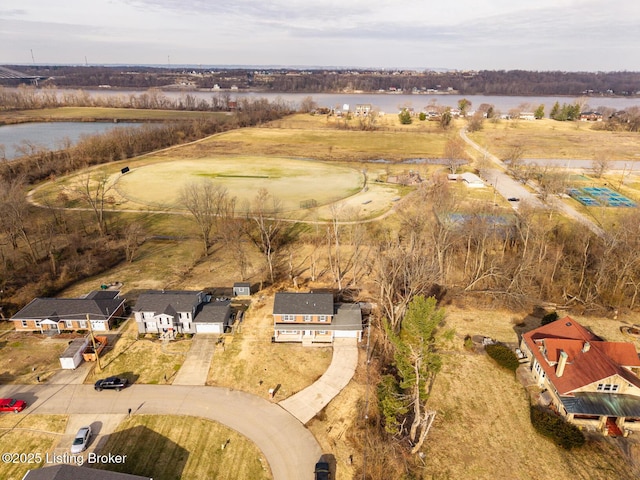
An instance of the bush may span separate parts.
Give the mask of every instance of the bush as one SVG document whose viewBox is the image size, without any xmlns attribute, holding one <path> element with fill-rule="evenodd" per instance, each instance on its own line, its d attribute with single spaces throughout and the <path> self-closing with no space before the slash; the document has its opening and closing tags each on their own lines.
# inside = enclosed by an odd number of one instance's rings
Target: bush
<svg viewBox="0 0 640 480">
<path fill-rule="evenodd" d="M 514 371 L 520 366 L 519 361 L 517 357 L 513 351 L 505 345 L 498 343 L 495 344 L 487 345 L 485 349 L 488 355 L 492 358 L 501 366 L 507 369 Z"/>
<path fill-rule="evenodd" d="M 582 432 L 574 425 L 567 422 L 558 415 L 546 410 L 539 406 L 531 406 L 530 413 L 531 423 L 536 430 L 543 435 L 550 438 L 559 446 L 568 450 L 575 447 L 581 447 L 585 442 L 585 438 Z"/>
<path fill-rule="evenodd" d="M 541 321 L 541 326 L 543 326 L 558 320 L 559 316 L 558 316 L 557 312 L 554 311 L 543 316 L 542 320 Z"/>
<path fill-rule="evenodd" d="M 473 350 L 474 348 L 473 341 L 471 336 L 467 334 L 464 339 L 464 348 L 468 350 Z"/>
</svg>

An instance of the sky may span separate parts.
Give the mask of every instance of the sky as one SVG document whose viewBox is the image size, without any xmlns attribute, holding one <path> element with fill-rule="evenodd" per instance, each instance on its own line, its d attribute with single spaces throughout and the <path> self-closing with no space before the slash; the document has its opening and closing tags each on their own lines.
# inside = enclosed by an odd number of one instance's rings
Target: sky
<svg viewBox="0 0 640 480">
<path fill-rule="evenodd" d="M 332 67 L 485 70 L 640 71 L 640 1 L 636 0 L 404 0 L 122 0 L 3 0 L 0 4 L 0 64 L 57 64 L 208 65 Z"/>
</svg>

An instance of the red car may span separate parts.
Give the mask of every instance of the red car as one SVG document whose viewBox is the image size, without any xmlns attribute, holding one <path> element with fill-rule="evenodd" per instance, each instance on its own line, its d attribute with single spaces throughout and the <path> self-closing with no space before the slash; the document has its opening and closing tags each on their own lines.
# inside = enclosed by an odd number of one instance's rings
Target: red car
<svg viewBox="0 0 640 480">
<path fill-rule="evenodd" d="M 6 398 L 4 399 L 0 399 L 0 411 L 12 411 L 16 413 L 22 411 L 27 405 L 25 401 L 16 399 Z"/>
</svg>

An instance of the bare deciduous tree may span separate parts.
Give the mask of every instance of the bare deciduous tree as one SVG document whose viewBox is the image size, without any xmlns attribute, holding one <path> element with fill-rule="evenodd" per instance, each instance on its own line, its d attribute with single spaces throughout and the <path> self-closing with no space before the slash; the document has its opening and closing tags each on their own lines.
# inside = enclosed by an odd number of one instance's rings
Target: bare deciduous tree
<svg viewBox="0 0 640 480">
<path fill-rule="evenodd" d="M 279 217 L 282 208 L 280 200 L 273 196 L 265 189 L 260 189 L 255 197 L 247 216 L 250 222 L 256 228 L 248 230 L 249 236 L 254 243 L 261 251 L 265 258 L 271 283 L 275 283 L 275 257 L 279 248 L 285 241 L 284 221 Z"/>
<path fill-rule="evenodd" d="M 101 236 L 107 234 L 107 223 L 105 215 L 106 204 L 108 193 L 115 187 L 110 181 L 109 175 L 105 172 L 101 172 L 93 177 L 89 173 L 85 174 L 82 178 L 81 184 L 73 190 L 80 198 L 85 203 L 90 207 L 95 217 L 96 225 Z"/>
<path fill-rule="evenodd" d="M 141 244 L 141 242 L 144 238 L 144 228 L 139 222 L 134 222 L 129 224 L 128 224 L 124 231 L 124 247 L 126 260 L 131 263 L 134 259 L 136 253 Z"/>
<path fill-rule="evenodd" d="M 463 139 L 457 135 L 452 135 L 447 140 L 444 147 L 444 157 L 447 163 L 447 165 L 451 173 L 454 174 L 459 166 L 466 161 L 465 147 L 466 145 Z"/>
<path fill-rule="evenodd" d="M 212 234 L 223 218 L 228 217 L 230 211 L 234 210 L 235 199 L 229 197 L 226 187 L 214 184 L 212 181 L 206 179 L 198 182 L 188 184 L 184 186 L 180 193 L 180 203 L 190 212 L 200 231 L 203 244 L 204 255 L 207 255 L 212 243 Z"/>
</svg>

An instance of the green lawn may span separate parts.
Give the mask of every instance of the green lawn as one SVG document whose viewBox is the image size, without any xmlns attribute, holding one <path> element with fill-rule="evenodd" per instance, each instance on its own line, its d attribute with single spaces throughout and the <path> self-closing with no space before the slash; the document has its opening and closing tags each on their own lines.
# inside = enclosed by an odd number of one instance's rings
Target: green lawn
<svg viewBox="0 0 640 480">
<path fill-rule="evenodd" d="M 215 422 L 199 418 L 166 416 L 135 415 L 120 424 L 118 430 L 110 435 L 102 451 L 117 455 L 127 455 L 125 464 L 103 465 L 107 469 L 151 477 L 155 480 L 201 480 L 205 479 L 226 480 L 267 480 L 272 478 L 265 459 L 257 448 L 242 435 Z"/>
</svg>

